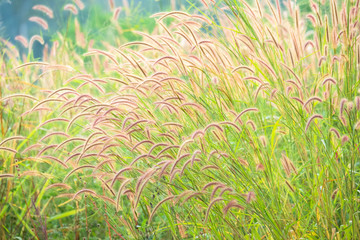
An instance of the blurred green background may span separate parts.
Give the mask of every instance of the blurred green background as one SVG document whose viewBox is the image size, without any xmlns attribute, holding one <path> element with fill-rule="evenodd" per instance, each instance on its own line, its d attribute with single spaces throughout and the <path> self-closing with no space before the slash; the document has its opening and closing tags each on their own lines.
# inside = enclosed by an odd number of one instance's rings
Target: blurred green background
<svg viewBox="0 0 360 240">
<path fill-rule="evenodd" d="M 56 33 L 59 32 L 65 35 L 67 31 L 71 31 L 71 27 L 70 20 L 74 17 L 71 12 L 62 10 L 66 4 L 75 4 L 75 2 L 70 0 L 59 0 L 55 1 L 39 0 L 0 0 L 0 37 L 9 41 L 19 48 L 20 52 L 24 51 L 23 47 L 19 42 L 15 40 L 15 36 L 22 35 L 28 40 L 35 34 L 41 35 L 46 43 L 51 45 L 52 40 L 56 40 Z M 127 30 L 122 37 L 129 41 L 136 40 L 136 35 L 131 33 L 131 30 L 152 31 L 156 22 L 148 17 L 157 12 L 176 10 L 183 10 L 191 8 L 191 4 L 186 0 L 113 0 L 115 8 L 122 7 L 117 21 L 118 21 L 121 28 Z M 115 37 L 115 30 L 111 20 L 113 14 L 108 0 L 83 0 L 85 8 L 79 12 L 76 17 L 79 21 L 82 31 L 87 39 L 94 39 L 96 43 L 104 39 L 104 35 L 110 40 Z M 54 14 L 54 18 L 50 19 L 45 13 L 32 9 L 33 5 L 42 4 L 47 6 L 53 10 Z M 49 26 L 49 30 L 44 30 L 37 24 L 28 20 L 33 16 L 37 16 L 46 20 Z M 40 58 L 42 54 L 42 50 L 43 46 L 36 42 L 33 49 L 33 54 L 34 58 Z M 195 3 L 200 1 L 189 1 Z"/>
</svg>

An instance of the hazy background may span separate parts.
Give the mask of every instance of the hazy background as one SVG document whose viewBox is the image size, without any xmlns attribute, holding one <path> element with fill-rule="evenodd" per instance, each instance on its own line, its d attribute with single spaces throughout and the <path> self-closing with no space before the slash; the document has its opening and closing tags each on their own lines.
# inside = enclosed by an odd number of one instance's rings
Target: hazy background
<svg viewBox="0 0 360 240">
<path fill-rule="evenodd" d="M 46 43 L 51 44 L 51 39 L 55 37 L 55 33 L 59 31 L 64 33 L 67 29 L 67 24 L 69 20 L 71 13 L 62 9 L 68 3 L 75 4 L 72 0 L 0 0 L 0 37 L 11 42 L 21 49 L 21 44 L 14 39 L 18 35 L 22 35 L 29 40 L 34 34 L 38 34 L 42 36 Z M 174 9 L 187 9 L 192 6 L 186 0 L 114 0 L 115 7 L 123 7 L 118 19 L 122 28 L 127 28 L 133 30 L 141 30 L 146 29 L 151 30 L 151 25 L 154 25 L 153 20 L 148 17 L 156 12 L 165 11 L 170 11 Z M 110 20 L 112 15 L 108 0 L 82 0 L 86 8 L 79 12 L 77 16 L 81 26 L 87 29 L 82 29 L 90 35 L 86 36 L 96 40 L 97 35 L 108 31 L 111 26 Z M 47 15 L 39 11 L 32 9 L 33 5 L 43 4 L 51 8 L 54 12 L 54 18 L 50 19 Z M 36 16 L 44 18 L 49 23 L 49 30 L 44 30 L 37 24 L 28 20 L 31 16 Z M 37 41 L 34 46 L 34 57 L 41 57 L 42 47 Z M 127 33 L 126 40 L 132 40 L 131 33 Z M 128 1 L 129 10 L 123 8 Z M 198 2 L 193 0 L 190 2 Z"/>
<path fill-rule="evenodd" d="M 24 47 L 14 38 L 18 35 L 21 35 L 28 39 L 37 34 L 41 35 L 46 43 L 50 46 L 52 41 L 56 39 L 58 32 L 69 37 L 74 37 L 73 20 L 74 16 L 68 11 L 62 10 L 66 4 L 76 4 L 71 0 L 0 0 L 0 37 L 9 41 L 18 47 L 21 53 L 25 51 Z M 127 41 L 131 41 L 138 40 L 131 30 L 146 31 L 151 32 L 155 25 L 155 20 L 148 17 L 157 12 L 176 10 L 182 10 L 188 12 L 197 12 L 197 10 L 191 8 L 203 6 L 199 0 L 113 0 L 116 7 L 122 7 L 118 20 L 120 27 L 126 30 L 121 37 Z M 108 43 L 112 44 L 111 41 L 119 35 L 111 21 L 113 13 L 110 9 L 109 0 L 81 0 L 85 5 L 85 9 L 81 10 L 76 17 L 80 23 L 81 29 L 87 39 L 94 39 L 97 44 L 105 35 Z M 54 18 L 50 19 L 47 15 L 39 11 L 32 9 L 33 5 L 43 4 L 54 10 Z M 36 16 L 44 18 L 49 23 L 49 30 L 44 30 L 36 23 L 29 21 L 31 16 Z M 297 4 L 302 12 L 310 12 L 309 0 L 297 0 Z M 36 41 L 33 47 L 33 56 L 36 58 L 41 58 L 43 46 Z M 320 10 L 326 13 L 330 14 L 330 9 L 328 4 L 320 5 Z M 283 11 L 287 11 L 285 4 L 289 0 L 280 0 L 280 5 Z M 274 5 L 276 0 L 270 0 Z M 248 0 L 250 4 L 254 0 Z"/>
</svg>

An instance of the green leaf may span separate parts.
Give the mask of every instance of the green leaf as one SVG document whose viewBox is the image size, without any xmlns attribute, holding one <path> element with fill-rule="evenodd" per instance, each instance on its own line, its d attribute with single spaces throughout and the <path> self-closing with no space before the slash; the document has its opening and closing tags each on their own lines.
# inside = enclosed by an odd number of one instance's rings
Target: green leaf
<svg viewBox="0 0 360 240">
<path fill-rule="evenodd" d="M 73 210 L 60 214 L 54 216 L 47 219 L 47 222 L 49 222 L 60 219 L 74 215 L 77 213 L 85 210 L 85 208 L 84 208 L 77 210 Z"/>
</svg>

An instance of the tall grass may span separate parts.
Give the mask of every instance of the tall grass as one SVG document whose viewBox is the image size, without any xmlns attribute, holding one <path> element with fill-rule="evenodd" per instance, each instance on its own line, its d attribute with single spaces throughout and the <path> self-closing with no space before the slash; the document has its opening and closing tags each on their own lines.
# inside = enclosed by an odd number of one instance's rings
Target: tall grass
<svg viewBox="0 0 360 240">
<path fill-rule="evenodd" d="M 198 14 L 179 11 L 154 14 L 157 25 L 153 33 L 139 33 L 143 40 L 116 46 L 105 44 L 105 49 L 88 48 L 88 52 L 82 56 L 64 51 L 68 67 L 56 63 L 56 53 L 43 62 L 26 63 L 14 71 L 25 76 L 40 71 L 42 76 L 49 73 L 57 84 L 49 85 L 38 99 L 29 99 L 24 95 L 3 96 L 2 101 L 32 101 L 24 114 L 24 119 L 41 119 L 30 137 L 38 141 L 15 143 L 23 138 L 10 138 L 0 143 L 1 150 L 11 164 L 7 164 L 1 181 L 19 186 L 24 179 L 46 179 L 43 187 L 38 186 L 32 191 L 39 192 L 37 203 L 23 211 L 22 216 L 27 216 L 24 226 L 38 239 L 46 233 L 46 222 L 38 210 L 40 205 L 44 207 L 51 201 L 53 206 L 76 206 L 76 212 L 85 212 L 85 229 L 77 230 L 82 221 L 76 218 L 73 227 L 77 237 L 89 237 L 97 235 L 92 229 L 97 217 L 107 226 L 108 238 L 167 239 L 173 238 L 236 239 L 355 239 L 360 238 L 359 221 L 359 112 L 360 108 L 359 75 L 360 54 L 359 37 L 359 1 L 330 1 L 322 3 L 310 3 L 311 13 L 304 13 L 289 1 L 282 8 L 279 2 L 255 1 L 253 5 L 245 1 L 225 0 L 221 2 L 203 1 L 203 7 L 197 8 Z M 42 228 L 30 229 L 26 224 L 38 225 L 35 220 L 41 223 Z M 16 161 L 20 153 L 23 159 L 24 168 Z M 51 216 L 46 221 L 61 219 L 66 216 Z M 325 6 L 330 6 L 330 13 L 321 12 Z M 74 210 L 67 210 L 68 216 L 75 214 Z M 51 195 L 47 203 L 41 199 Z M 19 169 L 19 174 L 14 174 L 14 168 Z"/>
</svg>

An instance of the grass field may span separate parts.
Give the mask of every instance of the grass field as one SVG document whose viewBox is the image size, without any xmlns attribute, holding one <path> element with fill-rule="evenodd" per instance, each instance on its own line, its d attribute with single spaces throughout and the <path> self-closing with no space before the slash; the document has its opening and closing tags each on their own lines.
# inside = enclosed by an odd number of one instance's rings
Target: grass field
<svg viewBox="0 0 360 240">
<path fill-rule="evenodd" d="M 81 11 L 82 1 L 75 1 L 60 10 L 72 12 L 64 29 L 55 33 L 53 44 L 44 48 L 42 59 L 33 59 L 30 46 L 36 41 L 42 42 L 40 34 L 28 40 L 21 36 L 17 38 L 27 49 L 28 55 L 20 52 L 6 40 L 1 39 L 0 144 L 0 216 L 1 222 L 0 239 L 317 239 L 360 239 L 360 73 L 360 0 L 290 1 L 203 0 L 199 2 L 189 1 L 187 8 L 154 14 L 136 29 L 126 24 L 116 15 L 131 10 L 124 7 L 118 8 L 109 1 L 110 13 L 102 16 L 110 26 L 95 36 L 91 25 L 82 26 L 77 19 L 77 12 Z M 46 20 L 34 18 L 39 25 L 46 28 Z M 42 7 L 42 11 L 56 11 Z"/>
</svg>

